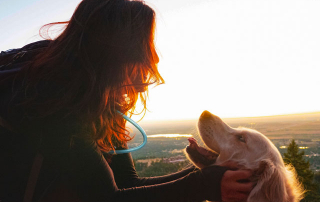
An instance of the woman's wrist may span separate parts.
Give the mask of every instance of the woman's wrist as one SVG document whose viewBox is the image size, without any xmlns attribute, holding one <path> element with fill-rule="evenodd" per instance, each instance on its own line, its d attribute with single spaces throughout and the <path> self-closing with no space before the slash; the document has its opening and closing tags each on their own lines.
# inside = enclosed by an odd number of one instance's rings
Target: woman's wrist
<svg viewBox="0 0 320 202">
<path fill-rule="evenodd" d="M 205 189 L 204 193 L 206 193 L 206 200 L 215 201 L 221 201 L 221 182 L 224 175 L 228 168 L 214 165 L 203 168 L 198 172 L 201 172 L 203 176 L 204 189 Z"/>
</svg>

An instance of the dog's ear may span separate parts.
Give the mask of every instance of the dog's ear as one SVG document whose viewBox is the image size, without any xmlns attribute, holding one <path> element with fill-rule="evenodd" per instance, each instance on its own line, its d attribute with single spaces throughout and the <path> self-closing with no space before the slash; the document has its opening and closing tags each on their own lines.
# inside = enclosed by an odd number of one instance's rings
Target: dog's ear
<svg viewBox="0 0 320 202">
<path fill-rule="evenodd" d="M 286 184 L 285 174 L 279 169 L 277 168 L 271 160 L 266 159 L 260 162 L 259 167 L 254 173 L 256 177 L 257 183 L 253 190 L 251 192 L 248 198 L 247 202 L 272 202 L 276 201 L 279 202 L 285 202 L 287 197 Z"/>
</svg>

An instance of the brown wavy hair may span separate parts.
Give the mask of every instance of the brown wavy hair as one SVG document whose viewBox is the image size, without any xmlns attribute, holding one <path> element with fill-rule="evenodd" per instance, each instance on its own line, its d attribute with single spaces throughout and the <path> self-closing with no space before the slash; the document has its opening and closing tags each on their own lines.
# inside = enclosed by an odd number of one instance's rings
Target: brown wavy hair
<svg viewBox="0 0 320 202">
<path fill-rule="evenodd" d="M 57 37 L 51 40 L 48 47 L 37 56 L 30 65 L 24 68 L 24 88 L 25 99 L 20 105 L 28 116 L 32 116 L 44 118 L 49 117 L 72 117 L 90 131 L 91 136 L 102 151 L 109 151 L 123 145 L 131 139 L 125 128 L 126 121 L 116 112 L 117 110 L 130 116 L 135 110 L 136 103 L 139 97 L 144 107 L 142 113 L 146 111 L 146 99 L 149 85 L 165 83 L 158 71 L 157 64 L 159 60 L 154 43 L 155 19 L 155 11 L 142 1 L 116 0 L 83 0 L 76 9 L 70 21 L 45 24 L 40 30 L 40 35 L 47 39 L 50 27 L 57 25 L 66 25 L 64 31 Z"/>
</svg>

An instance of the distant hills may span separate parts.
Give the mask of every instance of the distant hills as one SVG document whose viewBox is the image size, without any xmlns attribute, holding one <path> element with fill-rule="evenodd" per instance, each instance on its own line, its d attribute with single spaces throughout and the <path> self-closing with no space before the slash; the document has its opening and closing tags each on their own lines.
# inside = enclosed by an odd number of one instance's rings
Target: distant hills
<svg viewBox="0 0 320 202">
<path fill-rule="evenodd" d="M 309 139 L 315 136 L 317 136 L 313 138 L 320 138 L 320 112 L 314 112 L 310 113 L 306 113 L 292 114 L 271 116 L 253 117 L 231 118 L 222 118 L 227 124 L 233 127 L 245 127 L 255 129 L 261 132 L 267 136 L 271 139 L 284 138 L 289 139 L 293 138 L 302 139 L 306 138 Z M 193 133 L 197 132 L 197 120 L 172 120 L 170 121 L 150 121 L 142 122 L 141 125 L 146 131 L 150 135 L 154 134 L 175 133 L 185 134 L 186 133 Z"/>
<path fill-rule="evenodd" d="M 300 139 L 311 139 L 320 137 L 320 112 L 315 112 L 311 113 L 307 113 L 295 114 L 284 115 L 270 116 L 258 117 L 236 118 L 224 119 L 227 123 L 233 127 L 237 127 L 241 126 L 255 129 L 261 132 L 267 136 L 271 139 L 276 138 L 284 138 L 293 139 L 291 138 Z"/>
</svg>

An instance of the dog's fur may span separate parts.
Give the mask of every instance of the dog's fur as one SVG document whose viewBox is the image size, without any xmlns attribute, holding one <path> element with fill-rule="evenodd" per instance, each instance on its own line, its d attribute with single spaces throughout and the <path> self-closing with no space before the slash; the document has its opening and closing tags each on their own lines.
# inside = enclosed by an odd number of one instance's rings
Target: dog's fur
<svg viewBox="0 0 320 202">
<path fill-rule="evenodd" d="M 282 157 L 278 150 L 269 139 L 257 131 L 251 129 L 241 128 L 232 128 L 225 123 L 218 117 L 205 110 L 199 118 L 198 129 L 201 137 L 206 146 L 218 153 L 218 155 L 214 164 L 219 165 L 229 161 L 235 162 L 239 165 L 239 169 L 248 169 L 252 170 L 254 174 L 252 180 L 256 182 L 256 184 L 249 196 L 247 202 L 297 202 L 302 199 L 303 191 L 301 184 L 298 182 L 295 170 L 292 166 L 284 164 Z M 191 160 L 195 159 L 187 148 L 187 152 Z"/>
</svg>

